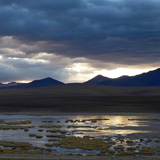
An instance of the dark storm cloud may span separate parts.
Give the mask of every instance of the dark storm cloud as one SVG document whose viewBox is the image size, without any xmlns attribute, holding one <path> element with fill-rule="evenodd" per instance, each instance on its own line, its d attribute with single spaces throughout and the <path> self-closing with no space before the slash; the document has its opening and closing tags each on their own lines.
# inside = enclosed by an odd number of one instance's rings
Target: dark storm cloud
<svg viewBox="0 0 160 160">
<path fill-rule="evenodd" d="M 22 44 L 27 44 L 27 47 L 23 46 L 19 48 L 23 53 L 30 54 L 44 52 L 57 54 L 72 57 L 84 57 L 91 59 L 122 64 L 131 64 L 150 63 L 160 60 L 160 44 L 159 46 L 160 38 L 160 0 L 82 0 L 40 0 L 36 1 L 30 0 L 0 0 L 0 36 L 12 36 L 18 40 Z"/>
</svg>

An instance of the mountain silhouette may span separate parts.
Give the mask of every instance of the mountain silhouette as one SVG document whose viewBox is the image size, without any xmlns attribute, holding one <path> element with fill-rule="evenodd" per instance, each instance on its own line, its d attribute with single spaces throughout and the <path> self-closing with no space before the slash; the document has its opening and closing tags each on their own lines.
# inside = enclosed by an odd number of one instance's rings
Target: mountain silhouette
<svg viewBox="0 0 160 160">
<path fill-rule="evenodd" d="M 109 83 L 113 80 L 107 77 L 105 77 L 101 75 L 97 75 L 97 76 L 86 82 L 87 83 L 92 84 L 96 84 L 103 83 L 105 80 L 106 84 L 108 82 Z"/>
<path fill-rule="evenodd" d="M 114 86 L 126 86 L 130 87 L 129 86 L 133 87 L 140 86 L 160 86 L 160 68 L 153 71 L 150 71 L 146 73 L 143 73 L 139 75 L 128 77 L 130 76 L 124 76 L 117 78 L 113 79 L 99 75 L 84 83 L 95 84 L 101 85 Z"/>
<path fill-rule="evenodd" d="M 39 80 L 35 80 L 25 85 L 27 88 L 43 87 L 52 86 L 56 85 L 60 85 L 64 83 L 61 82 L 56 80 L 49 77 L 47 78 L 46 78 Z"/>
<path fill-rule="evenodd" d="M 88 84 L 102 85 L 111 86 L 121 86 L 128 87 L 153 86 L 160 86 L 160 68 L 155 70 L 147 72 L 148 73 L 143 73 L 139 75 L 133 76 L 122 76 L 118 78 L 113 79 L 111 78 L 105 77 L 101 75 L 97 75 L 97 76 L 83 83 Z M 10 88 L 31 88 L 44 87 L 60 85 L 64 84 L 64 83 L 49 77 L 47 78 L 42 79 L 38 80 L 35 80 L 29 83 L 23 84 L 25 83 L 19 83 L 13 82 L 6 84 L 4 84 L 0 83 L 0 87 L 1 89 Z"/>
<path fill-rule="evenodd" d="M 29 83 L 16 85 L 17 86 L 6 87 L 9 88 L 33 88 L 42 87 L 46 87 L 50 86 L 61 85 L 65 83 L 56 80 L 49 77 L 47 78 L 42 79 L 38 80 L 35 80 Z"/>
</svg>

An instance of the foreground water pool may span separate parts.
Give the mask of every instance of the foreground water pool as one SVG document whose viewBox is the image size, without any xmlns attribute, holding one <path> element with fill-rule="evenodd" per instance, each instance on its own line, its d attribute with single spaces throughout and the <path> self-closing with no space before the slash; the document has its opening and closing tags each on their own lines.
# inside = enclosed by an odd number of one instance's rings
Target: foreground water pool
<svg viewBox="0 0 160 160">
<path fill-rule="evenodd" d="M 0 115 L 0 152 L 7 153 L 22 153 L 29 152 L 45 154 L 45 153 L 64 154 L 79 154 L 84 155 L 88 154 L 95 155 L 109 155 L 113 156 L 118 155 L 133 155 L 137 156 L 144 155 L 160 155 L 160 117 L 150 116 L 121 116 L 109 115 L 111 116 L 103 115 L 93 116 L 89 115 L 63 116 L 65 115 L 49 116 L 40 116 L 18 115 Z"/>
</svg>

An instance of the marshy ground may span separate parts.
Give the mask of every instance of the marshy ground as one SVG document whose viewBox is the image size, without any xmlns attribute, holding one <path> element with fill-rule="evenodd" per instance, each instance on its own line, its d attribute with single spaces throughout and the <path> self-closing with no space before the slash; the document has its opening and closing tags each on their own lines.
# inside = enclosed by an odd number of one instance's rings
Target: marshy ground
<svg viewBox="0 0 160 160">
<path fill-rule="evenodd" d="M 127 157 L 127 160 L 135 158 L 144 159 L 151 157 L 157 159 L 160 155 L 160 115 L 154 115 L 137 116 L 117 115 L 93 115 L 76 115 L 78 116 L 70 115 L 37 116 L 17 115 L 1 115 L 0 126 L 0 148 L 1 158 L 8 158 L 8 154 L 13 159 L 19 155 L 21 159 L 24 154 L 28 156 L 24 158 L 30 157 L 30 155 L 33 155 L 32 159 L 36 158 L 46 156 L 45 159 L 49 158 L 52 159 L 58 158 L 65 159 L 65 157 L 78 159 L 107 159 L 109 160 L 114 158 L 118 159 L 122 159 L 122 157 Z"/>
</svg>

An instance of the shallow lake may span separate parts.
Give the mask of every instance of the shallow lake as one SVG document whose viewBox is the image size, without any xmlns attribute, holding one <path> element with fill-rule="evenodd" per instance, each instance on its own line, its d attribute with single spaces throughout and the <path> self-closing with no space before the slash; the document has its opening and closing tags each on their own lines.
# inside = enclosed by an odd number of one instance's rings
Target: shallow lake
<svg viewBox="0 0 160 160">
<path fill-rule="evenodd" d="M 45 153 L 49 151 L 58 154 L 98 154 L 102 153 L 107 155 L 108 153 L 112 155 L 119 154 L 123 152 L 129 153 L 134 152 L 134 155 L 139 155 L 140 150 L 144 151 L 147 149 L 152 148 L 152 152 L 149 153 L 152 155 L 160 155 L 159 147 L 160 149 L 160 137 L 156 136 L 156 135 L 160 134 L 160 117 L 138 116 L 124 116 L 108 115 L 110 116 L 103 115 L 93 116 L 89 115 L 67 116 L 62 115 L 52 116 L 40 116 L 18 115 L 0 115 L 1 124 L 0 125 L 0 141 L 5 141 L 10 144 L 10 142 L 29 142 L 32 146 L 37 147 L 41 147 L 48 150 L 42 151 Z M 93 139 L 98 139 L 101 141 L 105 142 L 104 146 L 107 145 L 107 149 L 89 148 L 78 147 L 74 144 L 73 140 L 80 145 L 82 145 L 81 142 L 86 143 L 90 142 L 94 144 Z M 75 137 L 75 139 L 65 139 L 68 137 Z M 6 147 L 5 145 L 0 145 L 2 149 Z M 9 149 L 13 149 L 13 147 L 9 145 Z M 145 152 L 141 152 L 141 154 L 145 154 Z M 27 128 L 21 128 L 21 126 L 25 127 Z M 82 139 L 78 139 L 79 136 Z M 86 136 L 86 139 L 82 138 Z M 69 143 L 74 145 L 68 145 Z"/>
</svg>

